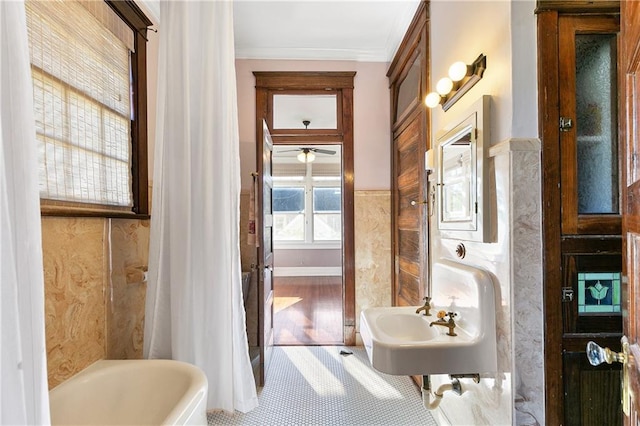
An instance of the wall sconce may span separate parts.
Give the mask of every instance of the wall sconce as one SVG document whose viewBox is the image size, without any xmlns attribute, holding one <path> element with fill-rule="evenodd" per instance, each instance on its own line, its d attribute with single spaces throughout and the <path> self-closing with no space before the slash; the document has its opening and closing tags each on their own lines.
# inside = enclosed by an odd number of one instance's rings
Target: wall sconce
<svg viewBox="0 0 640 426">
<path fill-rule="evenodd" d="M 450 66 L 448 73 L 448 77 L 441 78 L 436 84 L 436 91 L 428 94 L 425 98 L 425 103 L 427 107 L 434 108 L 438 105 L 442 105 L 443 110 L 446 111 L 452 106 L 469 90 L 481 79 L 486 68 L 486 56 L 482 53 L 470 66 L 462 62 L 456 62 Z"/>
</svg>

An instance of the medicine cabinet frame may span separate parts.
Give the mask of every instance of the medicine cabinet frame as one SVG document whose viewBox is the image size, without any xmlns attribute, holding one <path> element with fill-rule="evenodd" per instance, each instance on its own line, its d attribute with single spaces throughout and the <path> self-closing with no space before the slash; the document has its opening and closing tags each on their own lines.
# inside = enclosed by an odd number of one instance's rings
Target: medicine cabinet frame
<svg viewBox="0 0 640 426">
<path fill-rule="evenodd" d="M 488 166 L 488 149 L 490 141 L 490 96 L 484 95 L 470 107 L 461 120 L 456 120 L 444 128 L 437 139 L 437 214 L 438 228 L 442 238 L 456 239 L 469 241 L 488 242 L 490 235 L 490 217 Z"/>
</svg>

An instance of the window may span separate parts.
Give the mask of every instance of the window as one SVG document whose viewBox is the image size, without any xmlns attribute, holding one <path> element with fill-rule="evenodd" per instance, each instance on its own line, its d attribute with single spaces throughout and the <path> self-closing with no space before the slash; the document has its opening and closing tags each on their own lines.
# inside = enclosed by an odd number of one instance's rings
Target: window
<svg viewBox="0 0 640 426">
<path fill-rule="evenodd" d="M 274 236 L 275 241 L 305 241 L 305 187 L 275 187 L 273 188 Z"/>
<path fill-rule="evenodd" d="M 110 216 L 148 214 L 146 148 L 146 68 L 145 39 L 138 29 L 145 30 L 151 23 L 132 2 L 110 2 L 72 1 L 48 2 L 27 0 L 26 4 L 29 41 L 34 93 L 34 111 L 40 163 L 39 174 L 43 213 L 86 214 Z"/>
<path fill-rule="evenodd" d="M 273 201 L 274 241 L 281 246 L 286 245 L 292 246 L 321 244 L 325 246 L 341 242 L 342 236 L 342 200 L 340 163 L 320 163 L 314 162 L 305 164 L 297 163 L 279 163 L 274 160 L 273 177 L 274 185 L 272 195 Z"/>
<path fill-rule="evenodd" d="M 340 187 L 317 187 L 313 186 L 313 237 L 314 241 L 333 241 L 340 240 L 342 231 L 341 222 L 341 191 Z"/>
</svg>

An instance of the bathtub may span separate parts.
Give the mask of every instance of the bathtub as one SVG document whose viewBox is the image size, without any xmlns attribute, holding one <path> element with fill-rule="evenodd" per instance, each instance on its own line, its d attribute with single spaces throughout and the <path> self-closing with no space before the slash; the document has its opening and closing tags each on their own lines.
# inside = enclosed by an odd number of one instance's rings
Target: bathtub
<svg viewBox="0 0 640 426">
<path fill-rule="evenodd" d="M 52 425 L 207 425 L 206 406 L 208 386 L 206 377 L 200 369 L 190 364 L 169 360 L 100 360 L 54 388 L 49 393 Z"/>
</svg>

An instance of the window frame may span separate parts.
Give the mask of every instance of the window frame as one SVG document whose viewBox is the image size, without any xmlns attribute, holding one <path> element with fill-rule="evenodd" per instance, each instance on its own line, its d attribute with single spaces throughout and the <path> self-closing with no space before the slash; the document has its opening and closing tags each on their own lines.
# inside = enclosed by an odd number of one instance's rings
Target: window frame
<svg viewBox="0 0 640 426">
<path fill-rule="evenodd" d="M 314 240 L 314 226 L 315 214 L 313 202 L 313 192 L 314 188 L 330 188 L 339 187 L 342 193 L 342 176 L 336 176 L 336 180 L 314 180 L 308 167 L 306 175 L 299 180 L 280 180 L 275 176 L 273 180 L 273 188 L 303 188 L 305 193 L 303 214 L 305 219 L 303 240 L 274 240 L 274 249 L 337 249 L 342 248 L 343 240 Z M 339 213 L 342 222 L 344 214 L 341 196 L 341 209 Z M 273 215 L 277 214 L 274 210 Z"/>
<path fill-rule="evenodd" d="M 133 118 L 130 123 L 131 127 L 131 184 L 133 203 L 131 210 L 124 210 L 120 207 L 113 207 L 96 204 L 85 204 L 56 200 L 40 199 L 42 216 L 93 217 L 122 218 L 134 218 L 145 219 L 149 218 L 148 140 L 147 121 L 147 72 L 146 35 L 148 27 L 154 25 L 133 0 L 104 0 L 107 5 L 130 27 L 134 34 L 134 48 L 135 52 L 131 52 L 132 96 Z"/>
<path fill-rule="evenodd" d="M 317 210 L 315 201 L 315 190 L 317 189 L 338 188 L 342 193 L 341 182 L 341 178 L 337 180 L 320 181 L 312 179 L 310 191 L 311 199 L 311 231 L 312 233 L 311 238 L 312 244 L 325 245 L 341 244 L 343 239 L 331 240 L 326 240 L 316 239 L 316 221 L 317 215 L 337 215 L 342 222 L 342 198 L 340 193 L 340 210 L 327 210 L 323 211 Z M 338 185 L 334 184 L 338 181 Z"/>
</svg>

